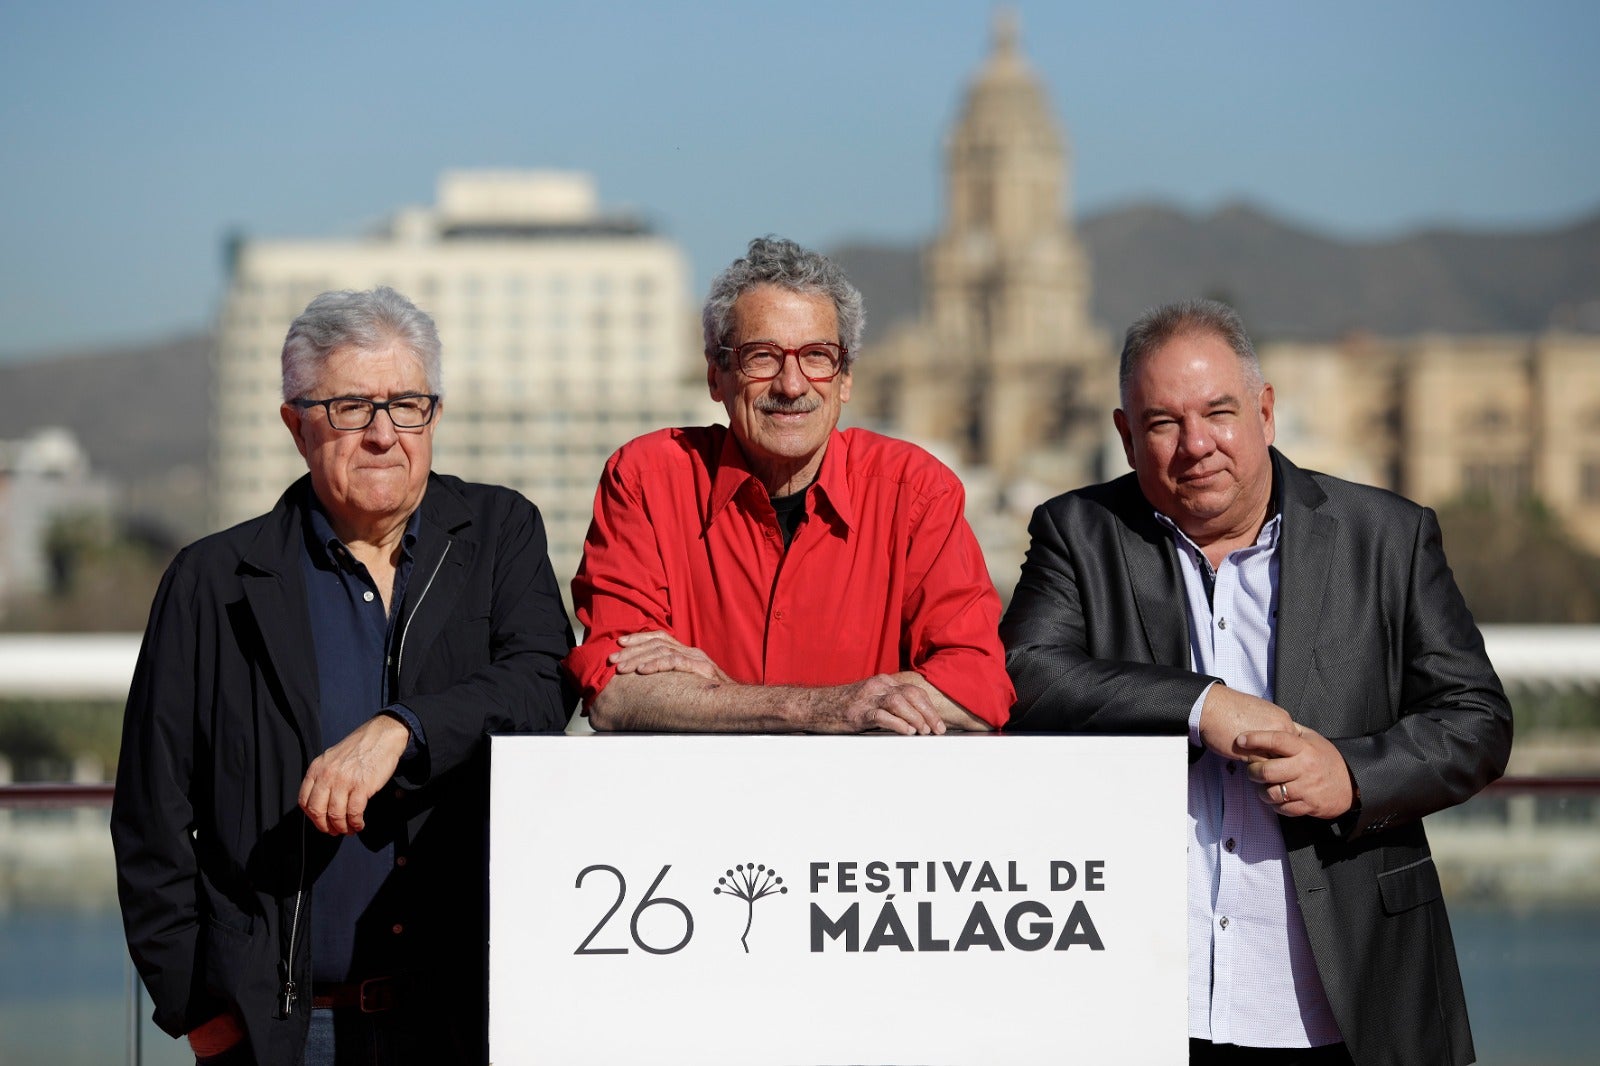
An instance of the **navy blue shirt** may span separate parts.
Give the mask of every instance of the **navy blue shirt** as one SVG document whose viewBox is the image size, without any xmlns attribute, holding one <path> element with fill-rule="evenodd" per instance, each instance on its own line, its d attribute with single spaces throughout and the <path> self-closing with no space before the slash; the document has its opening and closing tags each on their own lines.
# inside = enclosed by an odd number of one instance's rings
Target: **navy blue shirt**
<svg viewBox="0 0 1600 1066">
<path fill-rule="evenodd" d="M 319 684 L 319 713 L 324 751 L 379 713 L 390 713 L 410 727 L 411 737 L 402 761 L 417 756 L 425 742 L 419 722 L 409 710 L 391 701 L 395 679 L 393 656 L 421 524 L 420 509 L 412 514 L 404 534 L 387 613 L 383 597 L 370 573 L 339 540 L 319 503 L 308 509 L 302 568 L 307 592 Z M 381 935 L 387 925 L 376 901 L 396 867 L 396 834 L 404 831 L 397 817 L 387 817 L 386 789 L 369 801 L 365 830 L 351 837 L 331 838 L 307 829 L 316 840 L 308 844 L 309 873 L 315 878 L 312 913 L 312 984 L 356 980 L 389 974 L 364 971 L 358 935 Z"/>
</svg>

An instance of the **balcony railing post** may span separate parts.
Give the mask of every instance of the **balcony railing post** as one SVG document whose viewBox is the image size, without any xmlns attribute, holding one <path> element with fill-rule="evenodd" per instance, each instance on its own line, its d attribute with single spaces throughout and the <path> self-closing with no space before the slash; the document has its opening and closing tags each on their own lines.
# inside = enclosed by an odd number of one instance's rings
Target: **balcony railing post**
<svg viewBox="0 0 1600 1066">
<path fill-rule="evenodd" d="M 142 1066 L 142 984 L 131 959 L 125 958 L 124 965 L 127 987 L 125 999 L 127 1006 L 126 1060 L 129 1066 Z"/>
</svg>

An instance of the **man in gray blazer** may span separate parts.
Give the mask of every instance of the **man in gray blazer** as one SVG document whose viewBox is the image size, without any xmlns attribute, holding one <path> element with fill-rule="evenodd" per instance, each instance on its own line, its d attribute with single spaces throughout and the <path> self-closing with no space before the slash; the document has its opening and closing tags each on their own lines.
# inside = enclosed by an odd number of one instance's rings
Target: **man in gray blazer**
<svg viewBox="0 0 1600 1066">
<path fill-rule="evenodd" d="M 1189 734 L 1189 1022 L 1191 1062 L 1462 1064 L 1475 1061 L 1464 998 L 1439 882 L 1420 819 L 1469 798 L 1504 771 L 1512 741 L 1511 710 L 1445 560 L 1434 514 L 1393 494 L 1297 468 L 1274 449 L 1274 395 L 1236 313 L 1214 301 L 1193 301 L 1148 311 L 1128 332 L 1121 360 L 1121 407 L 1113 416 L 1134 474 L 1049 500 L 1032 517 L 1030 549 L 1001 631 L 1018 697 L 1012 730 Z"/>
</svg>

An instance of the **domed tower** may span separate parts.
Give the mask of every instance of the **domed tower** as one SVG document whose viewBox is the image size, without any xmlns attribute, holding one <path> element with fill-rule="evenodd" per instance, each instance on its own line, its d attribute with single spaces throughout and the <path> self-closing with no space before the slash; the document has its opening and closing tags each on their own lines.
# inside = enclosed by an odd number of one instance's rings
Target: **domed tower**
<svg viewBox="0 0 1600 1066">
<path fill-rule="evenodd" d="M 910 435 L 960 441 L 968 460 L 988 466 L 1005 480 L 1018 475 L 1032 455 L 1078 444 L 1091 449 L 1099 437 L 1078 430 L 1091 404 L 1102 421 L 1105 412 L 1087 392 L 1087 381 L 1105 360 L 1105 344 L 1088 317 L 1088 275 L 1085 258 L 1066 216 L 1068 151 L 1042 87 L 1020 52 L 1016 15 L 1005 11 L 996 16 L 993 50 L 967 92 L 959 121 L 947 142 L 947 209 L 943 229 L 926 256 L 928 358 L 920 372 L 907 367 L 903 413 Z"/>
</svg>

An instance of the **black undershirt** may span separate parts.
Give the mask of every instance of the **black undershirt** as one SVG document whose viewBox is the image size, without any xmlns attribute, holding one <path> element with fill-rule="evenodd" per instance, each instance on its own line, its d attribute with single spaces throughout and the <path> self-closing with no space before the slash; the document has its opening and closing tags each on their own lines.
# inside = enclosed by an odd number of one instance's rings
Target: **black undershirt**
<svg viewBox="0 0 1600 1066">
<path fill-rule="evenodd" d="M 785 549 L 787 549 L 800 525 L 805 521 L 806 515 L 804 503 L 809 486 L 796 493 L 780 497 L 772 497 L 770 501 L 777 518 Z"/>
</svg>

